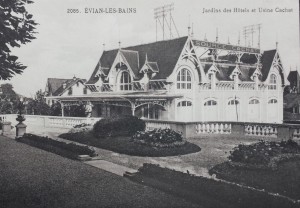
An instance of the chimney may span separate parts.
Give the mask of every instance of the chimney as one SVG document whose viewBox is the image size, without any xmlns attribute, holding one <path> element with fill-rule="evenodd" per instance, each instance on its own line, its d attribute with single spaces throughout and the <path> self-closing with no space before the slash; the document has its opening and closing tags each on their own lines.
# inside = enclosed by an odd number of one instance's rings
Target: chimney
<svg viewBox="0 0 300 208">
<path fill-rule="evenodd" d="M 66 87 L 66 83 L 63 83 L 63 89 L 67 88 Z"/>
</svg>

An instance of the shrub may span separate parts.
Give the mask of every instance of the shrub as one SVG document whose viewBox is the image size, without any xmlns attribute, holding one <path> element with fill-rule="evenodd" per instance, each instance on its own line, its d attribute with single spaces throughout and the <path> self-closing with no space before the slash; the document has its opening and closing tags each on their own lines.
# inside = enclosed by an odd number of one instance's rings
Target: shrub
<svg viewBox="0 0 300 208">
<path fill-rule="evenodd" d="M 71 133 L 84 132 L 90 131 L 92 128 L 93 127 L 89 124 L 83 123 L 81 124 L 76 125 L 71 129 L 70 129 L 68 133 Z"/>
<path fill-rule="evenodd" d="M 243 145 L 241 144 L 234 148 L 229 157 L 230 161 L 237 162 L 253 164 L 268 164 L 272 158 L 277 156 L 281 154 L 292 153 L 300 153 L 300 147 L 296 142 L 291 140 L 278 142 L 270 142 L 262 140 L 258 142 L 250 145 Z"/>
<path fill-rule="evenodd" d="M 144 131 L 145 129 L 145 122 L 142 120 L 136 117 L 132 116 L 125 116 L 121 117 L 111 118 L 106 118 L 102 119 L 94 124 L 93 130 L 95 137 L 112 136 L 131 136 L 138 131 Z"/>
<path fill-rule="evenodd" d="M 94 148 L 86 146 L 80 145 L 78 145 L 74 143 L 67 143 L 63 141 L 54 140 L 48 137 L 44 137 L 31 134 L 24 134 L 23 137 L 17 139 L 17 141 L 19 141 L 42 149 L 56 153 L 60 153 L 64 154 L 59 150 L 64 150 L 67 155 L 71 155 L 67 153 L 71 153 L 75 156 L 82 155 L 88 155 L 92 157 L 97 155 L 94 149 Z"/>
<path fill-rule="evenodd" d="M 185 143 L 183 140 L 182 135 L 178 133 L 171 129 L 154 129 L 154 130 L 143 132 L 140 131 L 136 133 L 136 134 L 132 136 L 132 140 L 137 143 L 141 144 L 150 145 L 148 146 L 166 147 L 179 146 Z"/>
</svg>

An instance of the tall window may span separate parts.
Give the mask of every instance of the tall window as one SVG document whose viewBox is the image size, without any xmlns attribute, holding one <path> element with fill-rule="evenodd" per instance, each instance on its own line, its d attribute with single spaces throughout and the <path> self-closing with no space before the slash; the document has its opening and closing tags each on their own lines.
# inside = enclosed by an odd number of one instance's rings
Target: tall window
<svg viewBox="0 0 300 208">
<path fill-rule="evenodd" d="M 129 73 L 127 71 L 123 71 L 121 75 L 120 82 L 120 89 L 121 91 L 125 91 L 132 90 L 131 78 Z"/>
<path fill-rule="evenodd" d="M 276 75 L 272 74 L 271 73 L 270 80 L 269 84 L 268 89 L 272 90 L 276 90 L 277 84 L 277 82 Z"/>
<path fill-rule="evenodd" d="M 72 92 L 72 88 L 71 86 L 68 90 L 68 95 L 72 95 L 73 91 Z"/>
<path fill-rule="evenodd" d="M 192 84 L 191 81 L 191 74 L 189 70 L 184 68 L 182 69 L 181 69 L 177 75 L 177 89 L 191 89 Z"/>
<path fill-rule="evenodd" d="M 87 94 L 87 88 L 86 85 L 83 89 L 83 94 Z"/>
</svg>

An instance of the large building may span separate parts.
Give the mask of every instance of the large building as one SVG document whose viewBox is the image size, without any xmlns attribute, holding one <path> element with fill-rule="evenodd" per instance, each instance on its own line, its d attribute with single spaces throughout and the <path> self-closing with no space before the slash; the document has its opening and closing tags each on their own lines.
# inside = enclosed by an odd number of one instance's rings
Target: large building
<svg viewBox="0 0 300 208">
<path fill-rule="evenodd" d="M 91 107 L 91 116 L 97 117 L 112 116 L 123 114 L 131 114 L 142 118 L 175 121 L 227 121 L 250 122 L 267 122 L 282 123 L 283 117 L 283 103 L 284 75 L 279 53 L 276 49 L 262 52 L 258 49 L 214 42 L 200 41 L 189 36 L 179 38 L 111 50 L 104 50 L 91 76 L 85 85 L 93 92 L 89 95 L 77 96 L 62 96 L 58 98 L 66 105 L 71 105 L 77 102 L 84 102 Z"/>
</svg>

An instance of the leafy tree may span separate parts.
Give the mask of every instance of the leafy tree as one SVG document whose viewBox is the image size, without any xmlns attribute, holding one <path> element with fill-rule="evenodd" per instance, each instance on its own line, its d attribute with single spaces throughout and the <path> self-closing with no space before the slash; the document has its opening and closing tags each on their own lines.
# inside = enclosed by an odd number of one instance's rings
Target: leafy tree
<svg viewBox="0 0 300 208">
<path fill-rule="evenodd" d="M 50 111 L 50 107 L 46 104 L 45 94 L 41 91 L 43 90 L 38 90 L 40 91 L 37 91 L 34 99 L 28 99 L 25 111 L 26 110 L 28 114 L 41 115 L 49 115 L 51 110 Z"/>
<path fill-rule="evenodd" d="M 9 79 L 16 74 L 21 74 L 26 67 L 17 61 L 18 57 L 11 54 L 11 48 L 15 47 L 19 47 L 23 44 L 30 42 L 34 39 L 35 30 L 36 22 L 32 19 L 33 15 L 27 12 L 25 6 L 34 2 L 30 0 L 1 0 L 0 3 L 0 66 L 0 79 L 6 80 Z"/>
<path fill-rule="evenodd" d="M 10 114 L 15 113 L 17 112 L 17 108 L 19 101 L 20 96 L 13 90 L 13 86 L 12 85 L 7 83 L 8 84 L 3 84 L 1 85 L 0 102 L 0 113 L 3 114 Z"/>
</svg>

